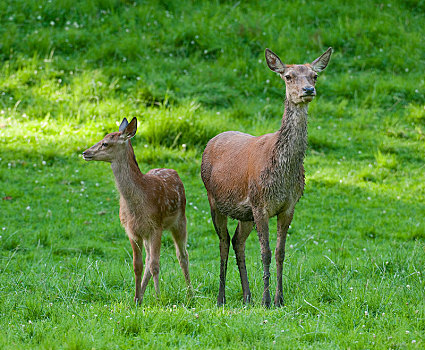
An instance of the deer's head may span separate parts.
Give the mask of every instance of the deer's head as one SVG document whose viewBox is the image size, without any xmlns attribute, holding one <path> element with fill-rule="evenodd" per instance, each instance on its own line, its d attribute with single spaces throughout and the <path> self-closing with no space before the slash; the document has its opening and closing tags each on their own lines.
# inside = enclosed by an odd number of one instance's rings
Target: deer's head
<svg viewBox="0 0 425 350">
<path fill-rule="evenodd" d="M 268 49 L 265 50 L 266 62 L 271 70 L 279 74 L 286 84 L 286 98 L 293 103 L 296 104 L 308 103 L 312 101 L 316 94 L 315 86 L 318 73 L 325 69 L 329 62 L 332 52 L 332 48 L 330 47 L 319 57 L 310 64 L 296 65 L 285 65 L 275 53 Z"/>
<path fill-rule="evenodd" d="M 129 123 L 125 117 L 120 125 L 119 131 L 108 134 L 100 141 L 95 144 L 91 147 L 83 152 L 83 156 L 84 160 L 89 161 L 93 160 L 100 161 L 113 162 L 120 159 L 120 157 L 125 157 L 127 142 L 136 134 L 137 128 L 137 119 L 133 118 L 130 123 Z"/>
</svg>

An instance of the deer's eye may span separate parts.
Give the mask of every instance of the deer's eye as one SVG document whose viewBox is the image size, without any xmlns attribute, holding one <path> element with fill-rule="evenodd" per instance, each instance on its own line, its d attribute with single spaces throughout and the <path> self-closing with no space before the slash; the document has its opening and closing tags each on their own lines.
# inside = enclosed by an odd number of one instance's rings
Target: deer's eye
<svg viewBox="0 0 425 350">
<path fill-rule="evenodd" d="M 289 75 L 285 75 L 285 79 L 288 81 L 291 81 L 291 76 Z"/>
<path fill-rule="evenodd" d="M 314 75 L 313 78 L 314 82 L 315 80 L 316 82 L 318 75 Z"/>
<path fill-rule="evenodd" d="M 102 142 L 102 147 L 107 147 L 110 145 L 108 143 L 104 142 L 103 144 Z"/>
</svg>

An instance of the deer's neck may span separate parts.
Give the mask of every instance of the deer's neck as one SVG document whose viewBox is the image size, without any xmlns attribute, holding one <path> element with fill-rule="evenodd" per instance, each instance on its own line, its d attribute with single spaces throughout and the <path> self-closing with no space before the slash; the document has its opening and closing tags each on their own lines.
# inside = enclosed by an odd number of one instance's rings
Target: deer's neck
<svg viewBox="0 0 425 350">
<path fill-rule="evenodd" d="M 141 172 L 137 163 L 131 141 L 129 140 L 126 145 L 125 150 L 121 156 L 111 163 L 112 170 L 115 177 L 116 185 L 120 193 L 120 196 L 130 204 L 136 200 L 140 201 L 143 197 L 143 178 L 145 175 Z"/>
<path fill-rule="evenodd" d="M 301 167 L 304 159 L 307 146 L 307 126 L 308 104 L 294 104 L 286 99 L 285 104 L 285 109 L 282 121 L 281 127 L 277 133 L 277 138 L 272 157 L 272 162 L 275 171 L 287 173 L 290 172 L 294 172 L 299 173 Z"/>
</svg>

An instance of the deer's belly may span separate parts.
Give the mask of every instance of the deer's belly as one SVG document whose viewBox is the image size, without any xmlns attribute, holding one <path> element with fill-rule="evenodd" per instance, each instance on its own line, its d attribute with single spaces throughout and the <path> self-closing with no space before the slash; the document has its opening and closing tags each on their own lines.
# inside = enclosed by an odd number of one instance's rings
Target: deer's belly
<svg viewBox="0 0 425 350">
<path fill-rule="evenodd" d="M 240 202 L 226 201 L 228 202 L 217 202 L 216 205 L 219 212 L 234 219 L 242 221 L 254 221 L 252 209 L 249 199 L 244 201 Z"/>
<path fill-rule="evenodd" d="M 236 203 L 217 203 L 217 209 L 223 214 L 237 220 L 244 221 L 254 221 L 253 211 L 253 207 L 251 203 L 247 199 L 247 201 Z M 266 203 L 262 203 L 262 204 L 258 209 L 266 213 L 269 218 L 273 217 L 284 211 L 292 210 L 298 200 L 292 200 L 280 198 L 279 200 L 272 200 Z"/>
<path fill-rule="evenodd" d="M 283 185 L 274 187 L 275 188 L 270 187 L 253 201 L 249 197 L 242 199 L 238 199 L 236 195 L 226 197 L 221 200 L 216 200 L 216 207 L 222 214 L 241 221 L 254 221 L 253 211 L 253 207 L 257 206 L 258 209 L 266 213 L 269 218 L 286 211 L 292 211 L 301 196 L 303 192 L 303 186 L 297 183 L 291 187 Z"/>
<path fill-rule="evenodd" d="M 231 206 L 227 205 L 222 205 L 218 204 L 217 209 L 223 214 L 237 220 L 244 221 L 254 221 L 253 210 L 251 205 L 238 205 L 236 204 Z M 292 210 L 296 203 L 296 201 L 279 201 L 266 203 L 263 208 L 258 208 L 263 210 L 269 218 L 273 217 L 277 215 L 282 212 Z"/>
</svg>

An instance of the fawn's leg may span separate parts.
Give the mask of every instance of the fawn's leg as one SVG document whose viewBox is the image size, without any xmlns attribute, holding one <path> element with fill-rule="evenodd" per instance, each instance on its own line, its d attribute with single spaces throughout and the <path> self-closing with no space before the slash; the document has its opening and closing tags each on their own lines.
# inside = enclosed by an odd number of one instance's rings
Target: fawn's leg
<svg viewBox="0 0 425 350">
<path fill-rule="evenodd" d="M 142 245 L 143 240 L 139 239 L 135 239 L 129 238 L 133 251 L 133 266 L 135 277 L 135 293 L 134 302 L 141 304 L 143 297 L 143 293 L 141 283 L 141 277 L 143 269 Z"/>
<path fill-rule="evenodd" d="M 146 254 L 145 263 L 145 267 L 142 281 L 141 286 L 141 293 L 143 299 L 144 294 L 148 284 L 151 277 L 152 276 L 149 268 L 150 254 L 150 248 L 148 243 L 145 239 L 144 244 Z"/>
<path fill-rule="evenodd" d="M 159 283 L 159 275 L 160 265 L 159 263 L 160 259 L 161 237 L 162 233 L 162 229 L 156 229 L 150 238 L 149 242 L 150 250 L 149 268 L 154 280 L 154 285 L 157 297 L 159 298 L 160 294 Z"/>
<path fill-rule="evenodd" d="M 183 213 L 183 216 L 177 227 L 172 230 L 172 234 L 176 250 L 176 255 L 184 275 L 187 287 L 191 290 L 191 284 L 189 272 L 189 264 L 188 253 L 186 248 L 187 240 L 186 218 Z"/>
</svg>

